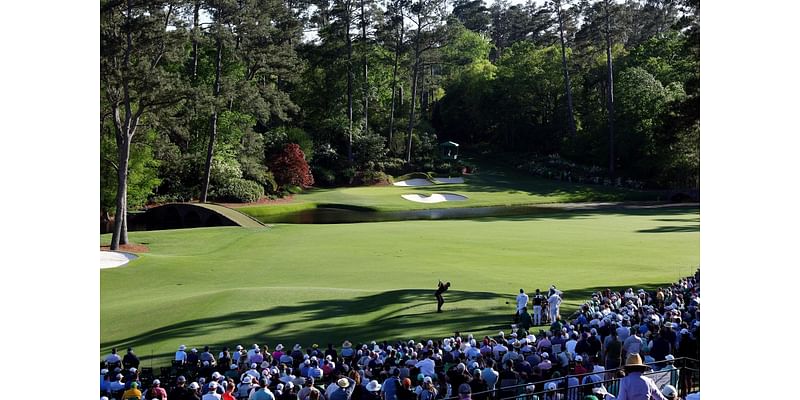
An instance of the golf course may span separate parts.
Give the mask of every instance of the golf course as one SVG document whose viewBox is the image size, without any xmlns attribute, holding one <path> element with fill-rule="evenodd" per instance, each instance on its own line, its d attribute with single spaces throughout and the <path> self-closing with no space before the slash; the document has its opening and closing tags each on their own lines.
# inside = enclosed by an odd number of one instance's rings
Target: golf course
<svg viewBox="0 0 800 400">
<path fill-rule="evenodd" d="M 611 209 L 567 209 L 523 215 L 439 220 L 336 224 L 268 224 L 258 228 L 226 227 L 130 232 L 130 241 L 149 248 L 125 266 L 101 270 L 101 356 L 114 347 L 134 347 L 146 365 L 166 365 L 179 344 L 199 348 L 258 344 L 340 345 L 344 339 L 352 341 L 440 338 L 457 331 L 480 336 L 510 329 L 513 301 L 520 288 L 530 293 L 554 284 L 565 293 L 562 314 L 568 316 L 597 289 L 630 287 L 653 289 L 694 273 L 700 263 L 700 205 L 623 206 Z M 333 203 L 387 210 L 445 207 L 470 207 L 563 202 L 654 199 L 651 193 L 535 179 L 497 170 L 466 178 L 464 184 L 446 184 L 446 192 L 465 194 L 470 200 L 429 205 L 403 200 L 399 194 L 425 190 L 438 193 L 439 187 L 404 188 L 393 186 L 316 190 L 279 205 L 259 205 L 238 209 L 256 218 L 308 204 Z M 433 293 L 439 280 L 452 282 L 441 314 L 437 313 Z M 109 243 L 111 235 L 100 235 L 101 246 Z"/>
</svg>

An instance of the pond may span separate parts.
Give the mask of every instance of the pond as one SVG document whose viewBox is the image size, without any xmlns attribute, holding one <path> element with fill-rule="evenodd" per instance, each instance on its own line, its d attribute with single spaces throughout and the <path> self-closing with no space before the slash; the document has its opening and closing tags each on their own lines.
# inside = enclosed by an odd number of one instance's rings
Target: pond
<svg viewBox="0 0 800 400">
<path fill-rule="evenodd" d="M 575 210 L 586 211 L 619 209 L 631 207 L 613 203 L 594 203 L 592 204 L 576 205 L 564 204 L 556 206 L 540 205 L 505 206 L 449 208 L 420 210 L 390 211 L 385 212 L 354 210 L 331 207 L 322 207 L 261 218 L 263 223 L 316 224 L 327 224 L 421 220 L 460 219 L 469 218 L 520 216 L 558 213 Z"/>
</svg>

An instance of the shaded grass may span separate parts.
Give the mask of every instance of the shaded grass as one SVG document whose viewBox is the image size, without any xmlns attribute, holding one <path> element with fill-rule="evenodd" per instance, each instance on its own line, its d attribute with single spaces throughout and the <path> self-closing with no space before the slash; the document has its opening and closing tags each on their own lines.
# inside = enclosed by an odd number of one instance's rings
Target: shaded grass
<svg viewBox="0 0 800 400">
<path fill-rule="evenodd" d="M 478 174 L 465 176 L 465 184 L 442 184 L 420 187 L 375 186 L 363 187 L 348 187 L 329 189 L 314 188 L 294 196 L 291 202 L 281 204 L 245 206 L 238 209 L 256 219 L 314 208 L 322 204 L 365 208 L 376 211 L 393 211 L 472 207 L 503 206 L 574 202 L 645 201 L 660 199 L 661 192 L 641 191 L 597 185 L 580 184 L 537 178 L 505 166 L 494 164 L 481 164 Z M 467 201 L 436 203 L 432 204 L 412 202 L 399 197 L 404 194 L 418 194 L 426 196 L 443 192 L 459 194 L 469 197 Z M 428 177 L 422 173 L 412 173 L 403 177 Z"/>
<path fill-rule="evenodd" d="M 456 331 L 481 335 L 509 329 L 514 297 L 521 286 L 529 292 L 555 284 L 565 292 L 565 312 L 571 312 L 596 289 L 663 285 L 694 272 L 699 262 L 698 208 L 681 208 L 603 212 L 566 212 L 541 215 L 438 221 L 419 221 L 325 225 L 276 225 L 272 228 L 248 228 L 228 227 L 130 233 L 132 242 L 147 243 L 151 251 L 121 268 L 101 270 L 101 354 L 113 347 L 134 346 L 142 358 L 152 357 L 156 365 L 164 364 L 180 343 L 193 347 L 260 343 L 289 345 L 295 343 L 359 341 L 407 338 L 442 337 Z M 446 293 L 445 313 L 437 314 L 433 292 L 438 279 L 451 281 L 454 287 Z M 111 239 L 103 234 L 101 243 Z"/>
</svg>

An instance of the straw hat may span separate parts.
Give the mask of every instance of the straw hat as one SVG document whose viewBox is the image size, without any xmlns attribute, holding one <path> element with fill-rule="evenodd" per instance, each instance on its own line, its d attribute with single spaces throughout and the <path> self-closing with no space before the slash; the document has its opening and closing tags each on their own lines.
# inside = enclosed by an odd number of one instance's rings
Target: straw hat
<svg viewBox="0 0 800 400">
<path fill-rule="evenodd" d="M 350 384 L 348 379 L 346 378 L 342 378 L 337 381 L 337 385 L 342 388 L 347 388 L 349 385 Z"/>
<path fill-rule="evenodd" d="M 648 366 L 643 363 L 641 356 L 637 353 L 632 353 L 627 357 L 625 365 L 626 368 L 631 367 L 646 367 Z"/>
</svg>

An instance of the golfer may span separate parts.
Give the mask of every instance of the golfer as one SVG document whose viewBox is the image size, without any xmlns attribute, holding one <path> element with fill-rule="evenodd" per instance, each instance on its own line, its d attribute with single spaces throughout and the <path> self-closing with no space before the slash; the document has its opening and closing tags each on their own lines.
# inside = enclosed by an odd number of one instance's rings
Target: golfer
<svg viewBox="0 0 800 400">
<path fill-rule="evenodd" d="M 442 283 L 440 279 L 438 283 L 438 288 L 435 293 L 435 296 L 437 300 L 438 305 L 437 308 L 437 312 L 442 312 L 441 308 L 444 303 L 444 300 L 442 296 L 442 293 L 448 290 L 450 286 L 450 282 Z"/>
</svg>

